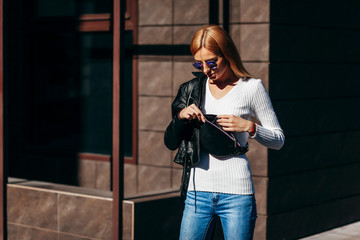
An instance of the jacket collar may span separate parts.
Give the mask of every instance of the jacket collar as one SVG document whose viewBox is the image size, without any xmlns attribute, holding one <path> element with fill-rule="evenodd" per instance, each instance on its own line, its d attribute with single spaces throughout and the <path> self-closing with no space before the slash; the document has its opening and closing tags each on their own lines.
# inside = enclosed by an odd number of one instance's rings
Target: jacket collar
<svg viewBox="0 0 360 240">
<path fill-rule="evenodd" d="M 203 79 L 207 76 L 202 72 L 192 72 L 192 74 L 196 77 L 200 79 Z"/>
</svg>

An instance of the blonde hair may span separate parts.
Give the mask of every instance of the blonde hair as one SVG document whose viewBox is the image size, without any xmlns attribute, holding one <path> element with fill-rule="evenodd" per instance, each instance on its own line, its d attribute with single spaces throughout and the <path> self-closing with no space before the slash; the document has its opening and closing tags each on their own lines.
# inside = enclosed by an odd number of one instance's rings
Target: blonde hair
<svg viewBox="0 0 360 240">
<path fill-rule="evenodd" d="M 246 70 L 243 65 L 240 56 L 234 43 L 232 39 L 224 29 L 219 26 L 215 25 L 207 25 L 198 30 L 193 37 L 191 42 L 190 49 L 193 56 L 203 47 L 217 55 L 225 58 L 236 77 L 241 78 L 252 77 Z"/>
</svg>

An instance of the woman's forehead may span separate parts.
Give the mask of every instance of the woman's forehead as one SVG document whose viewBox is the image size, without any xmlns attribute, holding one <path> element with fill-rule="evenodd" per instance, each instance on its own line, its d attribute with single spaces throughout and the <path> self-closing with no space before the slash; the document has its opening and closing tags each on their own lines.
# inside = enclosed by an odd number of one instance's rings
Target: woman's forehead
<svg viewBox="0 0 360 240">
<path fill-rule="evenodd" d="M 197 61 L 204 61 L 213 60 L 214 58 L 218 58 L 218 56 L 214 53 L 203 47 L 195 53 L 194 58 Z"/>
</svg>

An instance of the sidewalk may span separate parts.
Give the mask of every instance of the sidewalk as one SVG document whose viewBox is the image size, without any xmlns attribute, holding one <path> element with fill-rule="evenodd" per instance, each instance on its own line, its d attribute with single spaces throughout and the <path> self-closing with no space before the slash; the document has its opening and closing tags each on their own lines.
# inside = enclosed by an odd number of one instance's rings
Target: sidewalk
<svg viewBox="0 0 360 240">
<path fill-rule="evenodd" d="M 308 237 L 300 239 L 302 240 L 360 240 L 360 222 L 357 222 L 337 228 L 318 234 Z"/>
</svg>

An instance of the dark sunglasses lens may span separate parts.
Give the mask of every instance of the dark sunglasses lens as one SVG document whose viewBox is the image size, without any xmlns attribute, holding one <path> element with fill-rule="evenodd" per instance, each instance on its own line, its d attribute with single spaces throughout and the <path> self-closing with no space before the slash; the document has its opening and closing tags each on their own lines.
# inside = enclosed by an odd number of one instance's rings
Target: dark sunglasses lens
<svg viewBox="0 0 360 240">
<path fill-rule="evenodd" d="M 196 62 L 198 63 L 193 63 L 193 66 L 197 69 L 202 70 L 202 63 L 200 63 Z"/>
<path fill-rule="evenodd" d="M 209 68 L 212 69 L 218 68 L 217 67 L 217 63 L 215 62 L 210 61 L 206 63 Z"/>
</svg>

